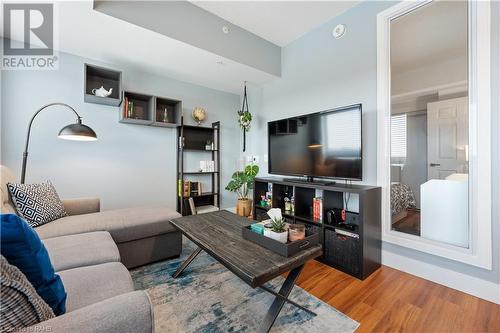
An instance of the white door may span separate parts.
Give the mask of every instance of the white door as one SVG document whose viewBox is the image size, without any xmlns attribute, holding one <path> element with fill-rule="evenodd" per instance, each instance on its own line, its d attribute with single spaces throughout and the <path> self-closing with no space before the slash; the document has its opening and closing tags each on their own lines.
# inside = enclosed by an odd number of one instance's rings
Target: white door
<svg viewBox="0 0 500 333">
<path fill-rule="evenodd" d="M 427 104 L 427 112 L 428 148 L 427 152 L 428 156 L 428 179 L 443 179 L 454 173 L 468 173 L 468 97 L 458 98 L 440 101 Z"/>
</svg>

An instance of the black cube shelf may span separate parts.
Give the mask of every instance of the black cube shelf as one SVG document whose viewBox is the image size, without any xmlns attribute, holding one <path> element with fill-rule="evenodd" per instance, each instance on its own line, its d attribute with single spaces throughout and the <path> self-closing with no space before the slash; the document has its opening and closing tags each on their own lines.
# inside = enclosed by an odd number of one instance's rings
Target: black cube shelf
<svg viewBox="0 0 500 333">
<path fill-rule="evenodd" d="M 364 279 L 381 266 L 381 188 L 374 186 L 336 184 L 332 185 L 324 185 L 316 183 L 291 181 L 286 179 L 274 177 L 256 178 L 254 185 L 254 219 L 259 220 L 267 218 L 266 212 L 270 207 L 260 207 L 261 196 L 265 194 L 272 183 L 272 207 L 281 209 L 284 216 L 288 222 L 303 224 L 308 230 L 319 233 L 324 252 L 323 256 L 316 259 L 328 265 L 360 279 Z M 353 223 L 357 227 L 354 231 L 346 228 L 342 225 L 328 223 L 327 212 L 333 209 L 346 209 L 344 202 L 344 194 L 358 194 L 359 198 L 358 212 L 351 215 L 356 217 Z M 313 219 L 312 210 L 313 199 L 320 193 L 323 201 L 322 219 Z M 294 194 L 295 208 L 293 213 L 284 211 L 284 196 L 286 192 Z"/>
</svg>

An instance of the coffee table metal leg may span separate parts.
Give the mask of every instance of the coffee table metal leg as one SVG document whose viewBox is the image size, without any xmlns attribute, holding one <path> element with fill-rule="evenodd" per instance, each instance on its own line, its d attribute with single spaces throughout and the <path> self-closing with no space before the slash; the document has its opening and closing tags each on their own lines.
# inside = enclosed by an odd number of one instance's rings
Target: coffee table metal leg
<svg viewBox="0 0 500 333">
<path fill-rule="evenodd" d="M 268 311 L 262 323 L 260 328 L 260 332 L 269 332 L 281 310 L 295 284 L 295 282 L 299 276 L 304 266 L 302 265 L 290 271 L 279 292 L 282 297 L 276 297 Z"/>
<path fill-rule="evenodd" d="M 258 287 L 282 299 L 286 302 L 293 305 L 306 312 L 313 316 L 314 316 L 318 315 L 316 313 L 297 303 L 285 297 L 271 289 L 265 286 Z"/>
<path fill-rule="evenodd" d="M 189 257 L 179 266 L 173 275 L 173 278 L 177 278 L 187 267 L 196 257 L 202 250 L 199 246 L 195 251 L 193 251 Z"/>
</svg>

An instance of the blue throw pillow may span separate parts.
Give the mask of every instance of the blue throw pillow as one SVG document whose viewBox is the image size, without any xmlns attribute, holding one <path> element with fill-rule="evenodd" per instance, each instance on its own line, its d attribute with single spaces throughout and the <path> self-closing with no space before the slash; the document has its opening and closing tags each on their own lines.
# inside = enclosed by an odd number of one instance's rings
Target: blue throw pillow
<svg viewBox="0 0 500 333">
<path fill-rule="evenodd" d="M 21 218 L 14 214 L 1 214 L 1 229 L 0 233 L 1 243 L 1 253 L 8 261 L 12 265 L 16 266 L 27 278 L 40 296 L 52 309 L 55 315 L 60 315 L 65 313 L 65 309 L 66 293 L 60 277 L 56 275 L 47 251 L 34 229 L 30 226 Z"/>
</svg>

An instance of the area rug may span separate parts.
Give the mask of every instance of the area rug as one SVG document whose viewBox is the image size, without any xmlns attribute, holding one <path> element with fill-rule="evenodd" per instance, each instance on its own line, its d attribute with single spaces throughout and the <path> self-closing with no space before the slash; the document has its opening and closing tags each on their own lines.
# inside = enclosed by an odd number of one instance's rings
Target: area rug
<svg viewBox="0 0 500 333">
<path fill-rule="evenodd" d="M 257 332 L 261 322 L 275 297 L 259 288 L 253 289 L 203 251 L 177 279 L 171 278 L 177 267 L 195 248 L 194 244 L 184 238 L 183 251 L 180 258 L 144 266 L 131 271 L 136 289 L 146 290 L 153 302 L 156 332 Z M 328 332 L 345 333 L 354 332 L 360 324 L 318 299 L 296 285 L 289 298 L 317 313 L 316 318 L 290 304 L 285 304 L 271 331 L 272 332 Z M 281 276 L 266 284 L 275 290 L 279 289 L 284 280 Z"/>
</svg>

